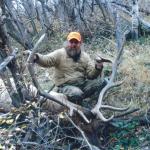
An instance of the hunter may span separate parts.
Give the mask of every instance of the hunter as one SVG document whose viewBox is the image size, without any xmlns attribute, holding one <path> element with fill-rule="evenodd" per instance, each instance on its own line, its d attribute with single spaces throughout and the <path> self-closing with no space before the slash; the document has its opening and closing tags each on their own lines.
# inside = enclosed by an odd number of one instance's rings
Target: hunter
<svg viewBox="0 0 150 150">
<path fill-rule="evenodd" d="M 38 53 L 36 54 L 35 55 L 35 62 L 41 66 L 44 67 L 54 67 L 54 82 L 57 87 L 57 91 L 58 93 L 62 93 L 67 96 L 68 100 L 74 103 L 82 105 L 82 100 L 96 93 L 98 94 L 101 90 L 106 84 L 106 80 L 105 82 L 102 78 L 101 80 L 101 75 L 103 68 L 103 61 L 93 61 L 87 53 L 83 50 L 83 46 L 82 45 L 83 43 L 82 38 L 79 32 L 70 32 L 68 36 L 67 35 L 67 40 L 64 47 L 60 49 L 54 51 L 46 55 L 42 55 Z"/>
</svg>

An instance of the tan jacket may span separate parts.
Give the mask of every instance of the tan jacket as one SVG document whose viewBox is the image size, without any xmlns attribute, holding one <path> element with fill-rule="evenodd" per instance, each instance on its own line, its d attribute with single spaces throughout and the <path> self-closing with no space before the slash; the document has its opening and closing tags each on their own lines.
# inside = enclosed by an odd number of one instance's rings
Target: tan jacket
<svg viewBox="0 0 150 150">
<path fill-rule="evenodd" d="M 76 62 L 72 61 L 74 60 L 68 56 L 64 47 L 60 49 L 56 50 L 53 52 L 46 55 L 37 54 L 39 57 L 38 64 L 44 67 L 53 67 L 55 68 L 54 75 L 54 81 L 56 85 L 57 86 L 58 86 L 65 83 L 69 83 L 69 84 L 78 82 L 83 81 L 87 78 L 88 79 L 93 79 L 98 77 L 98 76 L 101 72 L 101 70 L 97 70 L 95 69 L 95 65 L 90 58 L 88 54 L 83 51 L 81 51 L 81 55 L 80 59 Z"/>
</svg>

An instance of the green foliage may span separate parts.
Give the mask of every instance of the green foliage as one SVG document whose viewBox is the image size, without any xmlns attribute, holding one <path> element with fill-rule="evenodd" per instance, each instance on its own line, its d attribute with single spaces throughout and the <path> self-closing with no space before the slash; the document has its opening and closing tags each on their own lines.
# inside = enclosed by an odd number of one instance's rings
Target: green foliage
<svg viewBox="0 0 150 150">
<path fill-rule="evenodd" d="M 108 149 L 111 150 L 141 150 L 143 145 L 149 145 L 150 143 L 150 136 L 149 127 L 143 127 L 139 126 L 139 124 L 138 120 L 133 120 L 135 121 L 116 121 L 111 124 L 117 129 L 114 130 L 116 131 L 111 134 L 111 142 Z"/>
<path fill-rule="evenodd" d="M 112 125 L 121 129 L 126 129 L 124 128 L 130 129 L 134 129 L 138 124 L 138 122 L 136 121 L 131 122 L 125 121 L 118 121 L 111 123 L 114 124 Z"/>
<path fill-rule="evenodd" d="M 133 148 L 134 146 L 134 148 L 139 146 L 139 139 L 136 135 L 136 129 L 139 123 L 138 122 L 138 121 L 129 122 L 127 121 L 117 121 L 112 123 L 115 127 L 120 128 L 116 130 L 118 131 L 114 133 L 112 133 L 111 137 L 113 140 L 114 141 L 111 146 L 110 149 L 117 150 L 123 149 L 124 150 L 128 150 L 129 148 Z"/>
</svg>

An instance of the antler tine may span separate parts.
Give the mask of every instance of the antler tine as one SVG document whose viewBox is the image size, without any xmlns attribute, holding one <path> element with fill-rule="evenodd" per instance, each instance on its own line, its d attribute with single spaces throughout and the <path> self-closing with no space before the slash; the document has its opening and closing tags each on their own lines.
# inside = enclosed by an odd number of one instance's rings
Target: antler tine
<svg viewBox="0 0 150 150">
<path fill-rule="evenodd" d="M 117 71 L 117 70 L 120 60 L 121 57 L 123 52 L 123 48 L 125 43 L 125 34 L 124 34 L 122 42 L 120 47 L 119 47 L 117 55 L 112 67 L 112 74 L 110 78 L 110 79 L 107 84 L 102 90 L 99 95 L 98 101 L 94 108 L 90 111 L 94 114 L 98 116 L 97 117 L 101 119 L 102 121 L 106 122 L 110 120 L 115 116 L 113 114 L 110 118 L 106 119 L 100 111 L 101 108 L 108 109 L 116 111 L 124 111 L 128 110 L 130 105 L 128 107 L 124 108 L 119 108 L 107 105 L 102 105 L 102 101 L 104 96 L 109 89 L 113 87 L 115 87 L 121 85 L 123 81 L 115 82 L 114 82 Z"/>
<path fill-rule="evenodd" d="M 101 105 L 101 108 L 106 109 L 117 111 L 125 111 L 129 109 L 132 103 L 132 100 L 129 105 L 127 107 L 123 108 L 116 107 L 107 105 Z"/>
<path fill-rule="evenodd" d="M 112 110 L 117 111 L 124 111 L 128 110 L 130 106 L 124 107 L 126 108 L 121 108 L 107 105 L 101 105 L 101 108 Z"/>
<path fill-rule="evenodd" d="M 68 102 L 68 105 L 69 103 L 68 107 L 70 110 L 69 115 L 72 116 L 73 116 L 74 111 L 75 111 L 83 118 L 86 123 L 90 123 L 90 122 L 84 114 L 80 109 L 83 109 L 81 106 L 74 104 L 68 101 L 67 104 L 66 102 L 66 107 Z"/>
<path fill-rule="evenodd" d="M 90 123 L 90 122 L 84 114 L 83 112 L 78 110 L 77 113 L 83 118 L 86 123 Z"/>
<path fill-rule="evenodd" d="M 114 117 L 114 115 L 113 115 L 109 118 L 107 120 L 99 110 L 96 109 L 98 108 L 94 108 L 93 110 L 92 108 L 92 113 L 98 115 L 96 116 L 104 122 L 107 122 L 113 119 Z"/>
</svg>

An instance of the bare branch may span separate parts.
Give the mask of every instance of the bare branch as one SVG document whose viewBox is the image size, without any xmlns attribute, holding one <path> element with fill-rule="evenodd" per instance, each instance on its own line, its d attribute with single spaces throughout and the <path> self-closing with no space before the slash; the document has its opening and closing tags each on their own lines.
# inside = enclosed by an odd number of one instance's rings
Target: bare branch
<svg viewBox="0 0 150 150">
<path fill-rule="evenodd" d="M 12 52 L 13 53 L 9 55 L 0 65 L 0 72 L 4 71 L 3 70 L 14 57 L 15 59 L 16 54 L 18 50 L 16 49 Z"/>
</svg>

